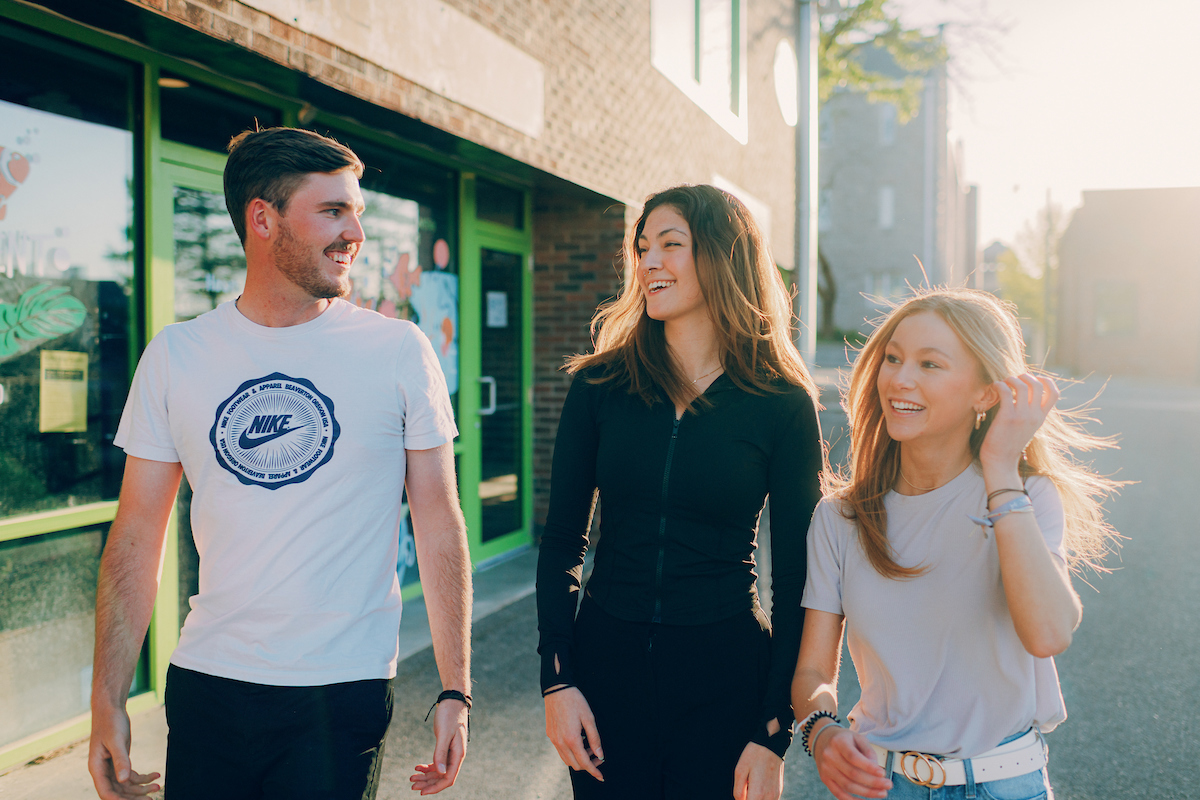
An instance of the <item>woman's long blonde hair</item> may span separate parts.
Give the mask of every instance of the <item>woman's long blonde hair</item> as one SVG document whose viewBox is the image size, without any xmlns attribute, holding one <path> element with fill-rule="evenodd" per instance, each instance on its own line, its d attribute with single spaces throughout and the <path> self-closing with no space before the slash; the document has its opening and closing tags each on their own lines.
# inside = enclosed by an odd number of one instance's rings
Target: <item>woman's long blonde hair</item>
<svg viewBox="0 0 1200 800">
<path fill-rule="evenodd" d="M 638 269 L 638 242 L 649 214 L 661 205 L 671 207 L 685 219 L 691 231 L 693 257 L 701 291 L 713 322 L 724 372 L 741 389 L 756 393 L 778 391 L 781 383 L 804 387 L 816 402 L 818 391 L 791 338 L 791 301 L 760 230 L 745 206 L 732 195 L 708 185 L 681 185 L 649 196 L 639 219 L 625 239 L 623 250 L 624 263 Z M 645 297 L 639 282 L 630 274 L 619 298 L 599 308 L 592 321 L 593 353 L 571 356 L 566 363 L 572 373 L 595 366 L 605 366 L 591 380 L 622 385 L 651 405 L 661 400 L 660 389 L 677 405 L 689 410 L 704 404 L 668 349 L 663 323 L 647 316 Z"/>
<path fill-rule="evenodd" d="M 886 347 L 902 319 L 923 312 L 935 312 L 950 326 L 979 364 L 981 380 L 986 384 L 1029 371 L 1024 355 L 1024 342 L 1013 305 L 985 292 L 960 288 L 917 289 L 915 296 L 893 308 L 872 333 L 858 355 L 843 400 L 850 427 L 850 455 L 848 469 L 839 474 L 825 473 L 825 493 L 837 496 L 843 516 L 856 522 L 864 552 L 874 568 L 885 577 L 897 579 L 919 576 L 926 567 L 906 567 L 896 563 L 888 539 L 884 498 L 899 478 L 900 446 L 887 432 L 876 382 Z M 1093 436 L 1083 428 L 1086 409 L 1063 410 L 1053 409 L 1028 445 L 1019 468 L 1022 479 L 1036 474 L 1051 479 L 1061 495 L 1066 517 L 1064 547 L 1072 570 L 1086 566 L 1103 571 L 1102 560 L 1113 546 L 1118 535 L 1104 519 L 1100 502 L 1122 484 L 1099 475 L 1075 459 L 1071 452 L 1116 447 L 1112 439 Z M 997 410 L 993 405 L 979 429 L 973 432 L 968 443 L 974 460 L 978 463 L 980 448 Z"/>
</svg>

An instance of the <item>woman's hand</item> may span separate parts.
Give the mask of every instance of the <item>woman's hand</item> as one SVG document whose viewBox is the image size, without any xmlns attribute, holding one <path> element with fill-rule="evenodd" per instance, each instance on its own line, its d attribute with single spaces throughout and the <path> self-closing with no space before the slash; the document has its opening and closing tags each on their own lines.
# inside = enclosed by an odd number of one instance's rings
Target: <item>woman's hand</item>
<svg viewBox="0 0 1200 800">
<path fill-rule="evenodd" d="M 984 467 L 1010 468 L 1018 464 L 1026 447 L 1060 397 L 1059 389 L 1051 377 L 1026 373 L 1019 376 L 1010 376 L 995 384 L 999 397 L 996 413 L 981 447 L 980 460 Z"/>
<path fill-rule="evenodd" d="M 604 757 L 600 739 L 590 707 L 579 689 L 573 687 L 554 692 L 544 697 L 546 714 L 546 732 L 564 763 L 572 769 L 587 772 L 602 783 L 604 779 L 599 769 Z"/>
<path fill-rule="evenodd" d="M 812 736 L 815 743 L 814 758 L 822 782 L 838 800 L 855 800 L 859 797 L 866 798 L 885 798 L 893 785 L 877 762 L 874 750 L 864 737 L 840 726 L 829 723 Z M 833 728 L 832 732 L 826 732 L 824 728 Z"/>
<path fill-rule="evenodd" d="M 778 800 L 781 796 L 784 783 L 783 760 L 772 751 L 758 744 L 752 742 L 747 744 L 735 768 L 734 788 L 733 795 L 736 800 Z"/>
</svg>

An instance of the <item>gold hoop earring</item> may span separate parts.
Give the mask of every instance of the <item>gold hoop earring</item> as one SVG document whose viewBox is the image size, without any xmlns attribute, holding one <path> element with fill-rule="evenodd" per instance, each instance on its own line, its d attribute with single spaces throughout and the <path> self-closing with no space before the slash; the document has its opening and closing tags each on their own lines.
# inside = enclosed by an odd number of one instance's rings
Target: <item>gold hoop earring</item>
<svg viewBox="0 0 1200 800">
<path fill-rule="evenodd" d="M 983 422 L 986 418 L 986 411 L 980 411 L 976 413 L 976 416 L 974 429 L 979 431 Z"/>
</svg>

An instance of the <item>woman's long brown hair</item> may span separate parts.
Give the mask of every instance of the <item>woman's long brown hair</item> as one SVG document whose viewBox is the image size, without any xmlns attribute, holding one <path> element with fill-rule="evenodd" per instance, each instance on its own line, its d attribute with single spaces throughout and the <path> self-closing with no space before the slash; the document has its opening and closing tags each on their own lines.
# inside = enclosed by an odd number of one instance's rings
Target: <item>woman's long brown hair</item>
<svg viewBox="0 0 1200 800">
<path fill-rule="evenodd" d="M 741 389 L 759 394 L 779 391 L 779 382 L 804 387 L 816 402 L 818 391 L 791 338 L 791 301 L 760 230 L 743 204 L 730 194 L 706 185 L 673 187 L 648 197 L 641 215 L 626 238 L 623 249 L 624 263 L 638 269 L 637 243 L 649 214 L 661 205 L 674 209 L 685 219 L 691 231 L 692 252 L 700 288 L 715 328 L 723 371 Z M 566 363 L 571 373 L 597 366 L 604 366 L 592 380 L 622 385 L 651 405 L 661 400 L 660 390 L 685 411 L 704 404 L 667 346 L 663 323 L 647 316 L 645 295 L 631 269 L 619 298 L 599 308 L 592 321 L 594 353 L 571 356 Z"/>
<path fill-rule="evenodd" d="M 862 547 L 871 565 L 884 577 L 899 579 L 915 577 L 925 571 L 924 565 L 898 565 L 888 540 L 884 498 L 899 478 L 900 445 L 888 435 L 876 382 L 887 345 L 901 320 L 921 312 L 935 312 L 950 326 L 979 364 L 980 378 L 985 384 L 1030 371 L 1025 361 L 1023 339 L 1013 306 L 984 291 L 940 288 L 917 290 L 915 296 L 892 309 L 868 339 L 857 357 L 843 401 L 850 425 L 850 456 L 848 469 L 839 474 L 824 473 L 825 494 L 837 497 L 842 515 L 856 523 Z M 1018 469 L 1023 479 L 1037 474 L 1051 479 L 1060 493 L 1066 516 L 1064 543 L 1068 563 L 1074 570 L 1084 566 L 1103 571 L 1102 561 L 1119 537 L 1103 518 L 1101 500 L 1123 485 L 1099 475 L 1073 457 L 1072 452 L 1116 447 L 1112 439 L 1090 435 L 1082 426 L 1088 409 L 1061 410 L 1054 408 L 1036 432 Z M 978 463 L 980 448 L 997 411 L 994 406 L 968 442 L 973 460 Z"/>
</svg>

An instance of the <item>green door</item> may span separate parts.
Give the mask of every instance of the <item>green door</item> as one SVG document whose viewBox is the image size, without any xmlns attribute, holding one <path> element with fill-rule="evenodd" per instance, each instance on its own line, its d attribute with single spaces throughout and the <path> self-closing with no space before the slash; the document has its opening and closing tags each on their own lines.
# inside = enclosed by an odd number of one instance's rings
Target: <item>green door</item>
<svg viewBox="0 0 1200 800">
<path fill-rule="evenodd" d="M 462 360 L 463 388 L 459 406 L 459 425 L 461 433 L 460 490 L 475 564 L 529 543 L 532 537 L 532 377 L 531 250 L 529 193 L 512 187 L 464 174 L 461 193 L 462 234 L 464 262 L 463 290 L 460 300 L 463 340 Z"/>
<path fill-rule="evenodd" d="M 152 258 L 147 277 L 146 335 L 148 341 L 167 324 L 191 319 L 240 294 L 245 278 L 244 254 L 225 207 L 222 184 L 224 155 L 164 140 L 155 180 L 151 208 Z M 163 686 L 168 659 L 178 640 L 178 632 L 189 609 L 188 599 L 198 591 L 198 561 L 190 530 L 191 489 L 184 479 L 168 531 L 168 541 L 150 637 L 151 670 L 158 688 Z"/>
</svg>

